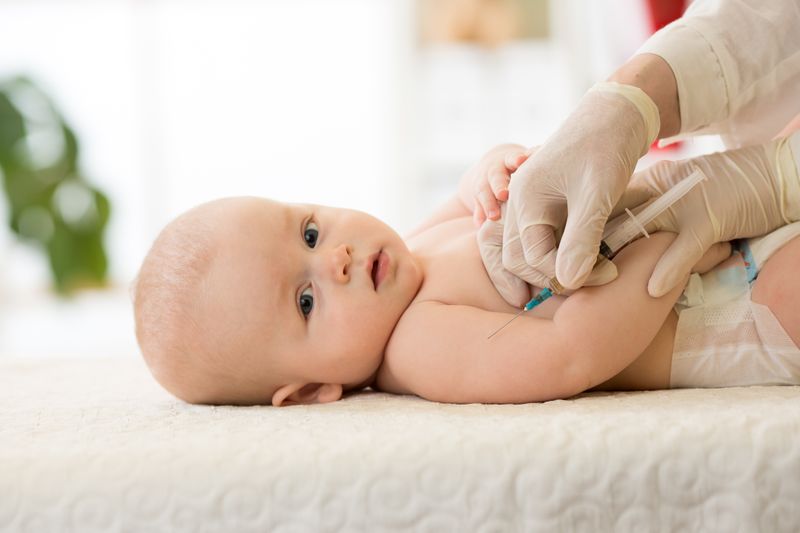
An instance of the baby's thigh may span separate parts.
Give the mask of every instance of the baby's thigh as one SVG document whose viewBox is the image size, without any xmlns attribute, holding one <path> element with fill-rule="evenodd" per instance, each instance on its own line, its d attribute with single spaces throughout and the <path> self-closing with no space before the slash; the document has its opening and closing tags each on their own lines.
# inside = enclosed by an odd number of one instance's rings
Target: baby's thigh
<svg viewBox="0 0 800 533">
<path fill-rule="evenodd" d="M 796 237 L 782 247 L 770 257 L 761 269 L 753 286 L 752 295 L 752 301 L 768 306 L 796 345 L 800 346 L 800 313 L 797 308 L 797 303 L 800 299 L 800 278 L 797 274 L 800 263 L 800 237 Z"/>
</svg>

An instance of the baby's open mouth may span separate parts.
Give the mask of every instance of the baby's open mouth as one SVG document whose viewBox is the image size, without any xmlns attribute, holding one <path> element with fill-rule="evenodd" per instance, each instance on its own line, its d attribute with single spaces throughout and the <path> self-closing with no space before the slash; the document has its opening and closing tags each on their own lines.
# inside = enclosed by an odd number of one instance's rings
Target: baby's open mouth
<svg viewBox="0 0 800 533">
<path fill-rule="evenodd" d="M 374 289 L 377 289 L 377 277 L 379 266 L 380 250 L 375 256 L 373 260 L 371 271 L 371 277 L 373 284 Z"/>
<path fill-rule="evenodd" d="M 372 281 L 374 290 L 376 291 L 388 274 L 389 269 L 390 257 L 381 249 L 373 255 L 367 258 L 366 264 L 365 266 L 368 271 Z"/>
</svg>

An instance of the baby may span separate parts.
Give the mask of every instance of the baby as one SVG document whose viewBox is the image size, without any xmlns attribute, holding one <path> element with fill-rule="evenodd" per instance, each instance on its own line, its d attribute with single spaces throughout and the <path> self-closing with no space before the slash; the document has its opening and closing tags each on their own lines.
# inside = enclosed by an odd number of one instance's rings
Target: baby
<svg viewBox="0 0 800 533">
<path fill-rule="evenodd" d="M 683 284 L 659 299 L 648 296 L 647 283 L 656 262 L 675 236 L 664 232 L 631 243 L 615 257 L 619 277 L 603 286 L 581 288 L 567 297 L 557 295 L 521 317 L 492 338 L 486 338 L 518 312 L 497 293 L 484 268 L 477 245 L 473 214 L 472 182 L 486 180 L 485 169 L 502 167 L 510 171 L 525 158 L 519 145 L 501 145 L 487 153 L 478 166 L 463 177 L 459 192 L 423 225 L 404 239 L 380 220 L 361 212 L 317 205 L 289 204 L 253 197 L 226 198 L 195 207 L 169 224 L 159 235 L 143 263 L 134 290 L 136 333 L 143 355 L 156 380 L 177 397 L 192 403 L 285 405 L 330 402 L 364 387 L 445 402 L 523 403 L 569 397 L 587 390 L 663 389 L 671 387 L 673 356 Z M 752 302 L 769 310 L 796 346 L 800 338 L 800 316 L 789 308 L 800 295 L 800 279 L 790 274 L 800 262 L 800 238 L 778 248 L 752 285 Z M 744 269 L 746 262 L 725 243 L 712 249 L 694 269 L 698 274 L 729 258 L 715 269 Z"/>
</svg>

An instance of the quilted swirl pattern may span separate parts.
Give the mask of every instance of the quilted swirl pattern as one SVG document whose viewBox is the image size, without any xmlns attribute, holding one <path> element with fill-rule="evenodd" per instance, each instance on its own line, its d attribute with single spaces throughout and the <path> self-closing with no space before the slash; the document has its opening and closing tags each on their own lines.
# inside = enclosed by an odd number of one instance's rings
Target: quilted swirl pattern
<svg viewBox="0 0 800 533">
<path fill-rule="evenodd" d="M 507 532 L 512 531 L 799 531 L 800 521 L 800 387 L 764 387 L 582 395 L 570 400 L 524 405 L 449 405 L 367 391 L 330 405 L 286 408 L 189 406 L 170 397 L 153 382 L 139 360 L 0 361 L 0 531 L 164 532 L 447 531 Z"/>
</svg>

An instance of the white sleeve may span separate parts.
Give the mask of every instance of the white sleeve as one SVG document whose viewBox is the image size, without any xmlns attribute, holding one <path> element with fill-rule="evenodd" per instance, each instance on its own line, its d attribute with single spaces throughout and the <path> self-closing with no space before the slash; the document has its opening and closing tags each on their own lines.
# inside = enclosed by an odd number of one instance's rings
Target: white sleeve
<svg viewBox="0 0 800 533">
<path fill-rule="evenodd" d="M 800 110 L 800 3 L 796 0 L 696 0 L 682 17 L 653 35 L 637 52 L 657 54 L 668 62 L 676 76 L 681 118 L 681 136 L 688 134 L 720 134 L 729 148 L 765 142 L 775 136 Z"/>
<path fill-rule="evenodd" d="M 788 214 L 788 218 L 793 221 L 800 221 L 800 131 L 798 131 L 779 142 L 778 147 L 777 161 L 781 179 L 781 188 L 780 193 Z"/>
</svg>

